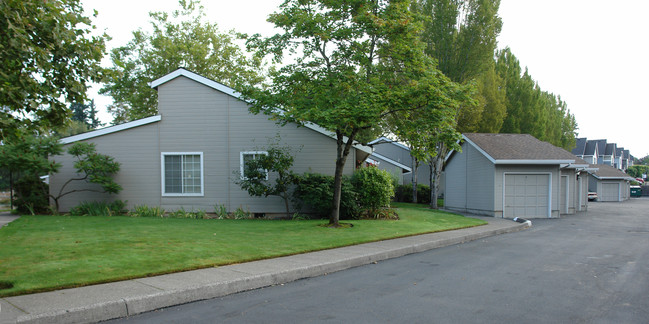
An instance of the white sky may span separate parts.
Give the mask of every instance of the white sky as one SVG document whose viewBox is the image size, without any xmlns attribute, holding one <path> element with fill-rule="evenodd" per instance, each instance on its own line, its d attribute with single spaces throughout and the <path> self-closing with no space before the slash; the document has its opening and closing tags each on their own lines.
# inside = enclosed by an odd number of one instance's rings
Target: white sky
<svg viewBox="0 0 649 324">
<path fill-rule="evenodd" d="M 649 46 L 647 42 L 649 1 L 643 0 L 501 0 L 499 13 L 503 21 L 503 28 L 499 40 L 499 48 L 509 46 L 523 68 L 527 67 L 531 75 L 544 90 L 561 96 L 577 119 L 579 136 L 594 139 L 605 138 L 631 150 L 631 154 L 639 158 L 649 154 L 649 141 L 641 134 L 642 125 L 649 120 L 649 104 L 643 95 L 649 85 L 646 79 L 649 74 Z M 99 15 L 93 21 L 100 30 L 105 30 L 113 39 L 108 44 L 108 49 L 126 44 L 132 37 L 131 32 L 139 28 L 148 29 L 150 25 L 148 11 L 171 11 L 179 7 L 177 0 L 136 1 L 114 0 L 82 0 L 87 10 L 97 9 Z M 250 34 L 259 33 L 266 35 L 273 34 L 272 25 L 265 21 L 268 15 L 276 10 L 282 0 L 202 0 L 208 19 L 219 24 L 222 31 L 233 29 Z M 95 100 L 97 105 L 102 111 L 111 102 L 110 98 L 92 92 L 88 95 Z M 102 118 L 106 123 L 113 118 L 104 112 Z M 104 62 L 104 66 L 111 66 L 108 56 Z"/>
</svg>

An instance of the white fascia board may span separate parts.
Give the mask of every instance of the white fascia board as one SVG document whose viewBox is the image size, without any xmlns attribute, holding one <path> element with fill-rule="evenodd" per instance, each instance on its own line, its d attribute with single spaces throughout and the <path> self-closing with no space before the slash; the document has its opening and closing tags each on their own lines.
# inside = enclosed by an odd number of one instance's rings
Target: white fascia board
<svg viewBox="0 0 649 324">
<path fill-rule="evenodd" d="M 180 76 L 186 77 L 192 80 L 205 85 L 214 89 L 232 96 L 238 99 L 241 99 L 241 93 L 240 93 L 229 87 L 207 78 L 190 71 L 180 68 L 164 76 L 149 83 L 149 87 L 156 88 L 159 86 Z"/>
<path fill-rule="evenodd" d="M 410 151 L 410 148 L 404 144 L 386 137 L 381 137 L 379 138 L 374 140 L 368 143 L 368 145 L 372 145 L 377 144 L 387 143 L 395 145 L 407 151 Z"/>
<path fill-rule="evenodd" d="M 386 157 L 375 152 L 369 157 L 375 157 L 379 159 L 383 160 L 387 162 L 403 169 L 409 172 L 413 171 L 412 170 L 411 168 L 403 164 Z"/>
<path fill-rule="evenodd" d="M 495 160 L 495 164 L 503 165 L 504 164 L 511 165 L 511 164 L 534 165 L 559 165 L 566 164 L 566 165 L 574 163 L 574 160 Z"/>
<path fill-rule="evenodd" d="M 318 125 L 310 122 L 306 122 L 308 123 L 303 123 L 303 126 L 313 130 L 331 138 L 336 139 L 337 139 L 335 133 L 332 132 L 327 130 L 321 126 Z M 366 153 L 371 154 L 372 154 L 373 150 L 371 147 L 363 145 L 354 141 L 353 147 Z M 348 142 L 348 137 L 344 136 L 343 138 L 344 142 Z"/>
<path fill-rule="evenodd" d="M 583 170 L 589 167 L 588 166 L 587 164 L 563 164 L 560 166 L 563 170 L 563 168 L 568 169 L 572 169 Z"/>
<path fill-rule="evenodd" d="M 160 121 L 162 116 L 156 115 L 126 123 L 108 127 L 72 136 L 63 138 L 59 141 L 63 144 L 67 144 L 96 137 L 105 135 L 144 125 Z"/>
<path fill-rule="evenodd" d="M 494 164 L 497 164 L 496 160 L 480 147 L 463 134 L 462 136 L 465 141 L 471 145 L 482 154 L 490 161 Z M 505 161 L 507 160 L 502 160 Z"/>
</svg>

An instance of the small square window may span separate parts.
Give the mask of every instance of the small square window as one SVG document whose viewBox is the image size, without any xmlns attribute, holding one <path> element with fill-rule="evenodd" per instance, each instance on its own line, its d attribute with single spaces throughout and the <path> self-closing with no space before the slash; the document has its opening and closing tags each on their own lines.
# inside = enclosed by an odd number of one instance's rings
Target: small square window
<svg viewBox="0 0 649 324">
<path fill-rule="evenodd" d="M 251 160 L 256 159 L 261 155 L 268 155 L 268 152 L 264 151 L 250 151 L 248 152 L 241 152 L 240 155 L 240 169 L 241 179 L 243 180 L 247 179 L 246 175 L 245 174 L 246 166 L 245 168 L 246 162 Z M 264 169 L 266 176 L 265 180 L 268 180 L 268 172 Z"/>
</svg>

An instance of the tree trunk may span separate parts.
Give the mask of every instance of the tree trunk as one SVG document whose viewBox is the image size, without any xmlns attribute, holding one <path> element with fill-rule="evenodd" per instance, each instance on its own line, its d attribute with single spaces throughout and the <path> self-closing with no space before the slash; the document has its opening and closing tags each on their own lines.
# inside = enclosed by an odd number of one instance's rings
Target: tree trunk
<svg viewBox="0 0 649 324">
<path fill-rule="evenodd" d="M 9 172 L 10 188 L 10 210 L 13 211 L 13 172 L 11 171 Z"/>
<path fill-rule="evenodd" d="M 447 153 L 447 149 L 445 145 L 439 142 L 438 146 L 437 155 L 432 159 L 431 164 L 431 200 L 430 204 L 431 208 L 435 209 L 439 208 L 437 200 L 439 195 L 439 185 L 440 179 L 445 157 Z"/>
<path fill-rule="evenodd" d="M 417 203 L 417 176 L 418 162 L 416 158 L 411 154 L 412 166 L 412 171 L 411 175 L 412 179 L 412 201 L 413 203 Z"/>
<path fill-rule="evenodd" d="M 332 210 L 330 218 L 329 225 L 333 227 L 339 227 L 340 204 L 341 200 L 342 176 L 346 160 L 349 153 L 355 136 L 358 130 L 354 129 L 345 143 L 342 133 L 338 131 L 336 132 L 337 142 L 337 152 L 336 165 L 334 177 L 334 194 L 332 204 Z"/>
</svg>

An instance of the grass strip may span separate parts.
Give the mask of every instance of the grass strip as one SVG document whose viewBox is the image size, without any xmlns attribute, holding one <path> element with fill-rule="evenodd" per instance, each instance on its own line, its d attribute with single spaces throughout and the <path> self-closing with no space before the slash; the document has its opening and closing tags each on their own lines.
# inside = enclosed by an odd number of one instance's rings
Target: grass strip
<svg viewBox="0 0 649 324">
<path fill-rule="evenodd" d="M 393 238 L 484 225 L 485 221 L 428 209 L 423 205 L 405 204 L 395 204 L 401 220 L 357 220 L 343 221 L 354 224 L 352 228 L 336 229 L 317 226 L 327 222 L 323 220 L 298 221 L 149 218 L 77 216 L 23 216 L 0 230 L 0 282 L 4 283 L 0 288 L 0 297 L 60 289 L 244 262 L 345 246 Z"/>
</svg>

